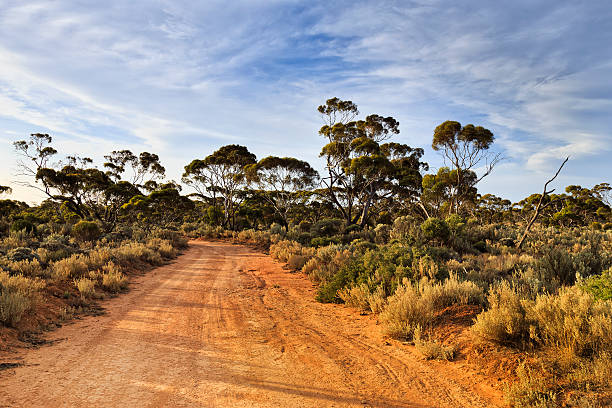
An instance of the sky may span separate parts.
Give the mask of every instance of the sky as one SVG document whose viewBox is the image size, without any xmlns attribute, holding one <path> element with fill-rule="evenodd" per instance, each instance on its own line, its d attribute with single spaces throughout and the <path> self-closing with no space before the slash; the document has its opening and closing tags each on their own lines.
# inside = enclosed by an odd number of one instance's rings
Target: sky
<svg viewBox="0 0 612 408">
<path fill-rule="evenodd" d="M 434 171 L 445 163 L 431 147 L 433 129 L 447 119 L 484 126 L 496 135 L 492 149 L 505 158 L 478 187 L 481 193 L 491 193 L 516 201 L 540 190 L 568 154 L 571 158 L 554 185 L 558 190 L 575 183 L 588 187 L 612 180 L 612 9 L 607 0 L 539 1 L 291 1 L 269 0 L 197 1 L 165 0 L 46 1 L 0 0 L 0 184 L 13 186 L 12 198 L 34 203 L 41 198 L 35 191 L 18 185 L 17 157 L 11 142 L 27 138 L 32 133 L 49 133 L 59 153 L 92 157 L 100 167 L 104 154 L 120 149 L 158 153 L 170 179 L 179 180 L 184 166 L 195 158 L 203 158 L 225 144 L 243 144 L 260 158 L 270 155 L 297 157 L 322 170 L 324 164 L 318 156 L 325 140 L 317 133 L 323 121 L 315 108 L 333 96 L 356 102 L 363 117 L 374 113 L 398 119 L 401 133 L 393 140 L 426 149 L 424 158 Z"/>
</svg>

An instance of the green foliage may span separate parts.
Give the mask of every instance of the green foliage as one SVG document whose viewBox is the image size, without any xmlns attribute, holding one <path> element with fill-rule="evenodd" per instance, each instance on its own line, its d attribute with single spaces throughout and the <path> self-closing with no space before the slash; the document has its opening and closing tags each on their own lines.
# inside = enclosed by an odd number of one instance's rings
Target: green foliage
<svg viewBox="0 0 612 408">
<path fill-rule="evenodd" d="M 36 231 L 36 227 L 35 226 L 31 221 L 24 219 L 17 219 L 11 224 L 10 229 L 11 231 L 15 232 L 24 231 L 28 233 L 32 233 Z"/>
<path fill-rule="evenodd" d="M 612 268 L 605 271 L 600 275 L 594 275 L 581 282 L 581 287 L 586 291 L 593 295 L 595 299 L 606 300 L 612 300 Z"/>
<path fill-rule="evenodd" d="M 421 224 L 421 229 L 425 238 L 429 240 L 436 240 L 440 242 L 444 242 L 447 241 L 450 235 L 450 230 L 448 224 L 443 220 L 436 218 L 430 218 Z"/>
<path fill-rule="evenodd" d="M 72 228 L 71 234 L 77 241 L 82 242 L 91 242 L 97 240 L 101 236 L 102 232 L 99 226 L 96 222 L 81 220 L 75 224 Z"/>
</svg>

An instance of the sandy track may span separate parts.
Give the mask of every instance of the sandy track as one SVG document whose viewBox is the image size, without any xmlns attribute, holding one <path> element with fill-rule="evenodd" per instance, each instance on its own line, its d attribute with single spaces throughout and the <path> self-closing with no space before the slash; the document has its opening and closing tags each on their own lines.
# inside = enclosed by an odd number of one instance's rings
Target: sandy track
<svg viewBox="0 0 612 408">
<path fill-rule="evenodd" d="M 363 316 L 343 306 L 317 304 L 313 299 L 313 287 L 305 277 L 285 271 L 268 257 L 247 248 L 224 243 L 194 241 L 187 252 L 174 263 L 157 269 L 136 280 L 130 293 L 106 302 L 107 313 L 99 317 L 89 317 L 58 330 L 49 337 L 56 343 L 23 353 L 23 366 L 0 372 L 0 406 L 23 407 L 249 407 L 253 406 L 286 407 L 358 406 L 405 407 L 475 407 L 496 406 L 499 402 L 498 393 L 456 363 L 424 362 L 406 346 L 386 342 L 372 316 Z"/>
</svg>

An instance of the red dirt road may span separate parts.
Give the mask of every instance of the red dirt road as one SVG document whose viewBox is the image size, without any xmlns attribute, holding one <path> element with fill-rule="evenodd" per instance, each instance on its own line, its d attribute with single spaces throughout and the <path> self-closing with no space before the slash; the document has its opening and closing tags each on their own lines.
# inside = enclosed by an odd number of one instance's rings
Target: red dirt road
<svg viewBox="0 0 612 408">
<path fill-rule="evenodd" d="M 104 303 L 107 314 L 97 317 L 88 317 L 55 331 L 49 337 L 55 344 L 23 352 L 22 367 L 0 371 L 0 406 L 21 407 L 363 407 L 486 407 L 500 404 L 499 393 L 458 363 L 423 361 L 409 346 L 387 342 L 382 336 L 373 316 L 363 316 L 343 306 L 318 304 L 313 300 L 313 285 L 300 274 L 289 273 L 267 256 L 247 248 L 226 243 L 193 241 L 188 250 L 172 264 L 158 268 L 134 281 L 131 292 Z"/>
</svg>

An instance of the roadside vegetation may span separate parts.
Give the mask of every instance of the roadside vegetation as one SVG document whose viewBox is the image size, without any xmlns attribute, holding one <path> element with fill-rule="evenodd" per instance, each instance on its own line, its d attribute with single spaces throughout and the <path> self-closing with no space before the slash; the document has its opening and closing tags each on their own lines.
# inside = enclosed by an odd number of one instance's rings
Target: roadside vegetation
<svg viewBox="0 0 612 408">
<path fill-rule="evenodd" d="M 258 246 L 293 271 L 302 272 L 318 285 L 316 300 L 327 303 L 343 303 L 364 313 L 374 313 L 387 336 L 413 344 L 424 358 L 445 360 L 504 361 L 505 394 L 508 404 L 515 407 L 608 406 L 612 403 L 612 236 L 611 186 L 605 182 L 591 187 L 570 185 L 561 194 L 546 189 L 551 181 L 561 176 L 564 162 L 540 194 L 533 194 L 516 203 L 478 191 L 477 184 L 492 172 L 502 156 L 494 153 L 494 134 L 486 128 L 447 120 L 433 131 L 432 148 L 444 156 L 448 165 L 432 173 L 421 159 L 425 151 L 392 141 L 399 132 L 399 123 L 392 118 L 372 114 L 360 120 L 356 104 L 333 97 L 318 109 L 323 119 L 321 157 L 326 161 L 323 175 L 305 162 L 294 158 L 268 157 L 259 160 L 243 146 L 229 145 L 187 164 L 181 181 L 194 192 L 185 196 L 177 182 L 163 181 L 164 170 L 155 154 L 144 153 L 137 157 L 128 151 L 111 152 L 101 171 L 88 159 L 69 157 L 64 164 L 50 166 L 50 157 L 57 154 L 48 135 L 33 135 L 29 141 L 16 142 L 17 150 L 30 159 L 22 169 L 49 198 L 37 207 L 3 199 L 0 251 L 0 321 L 7 326 L 15 326 L 51 296 L 69 299 L 57 307 L 80 307 L 91 299 L 126 290 L 128 271 L 159 265 L 175 256 L 187 238 L 228 239 Z"/>
</svg>

